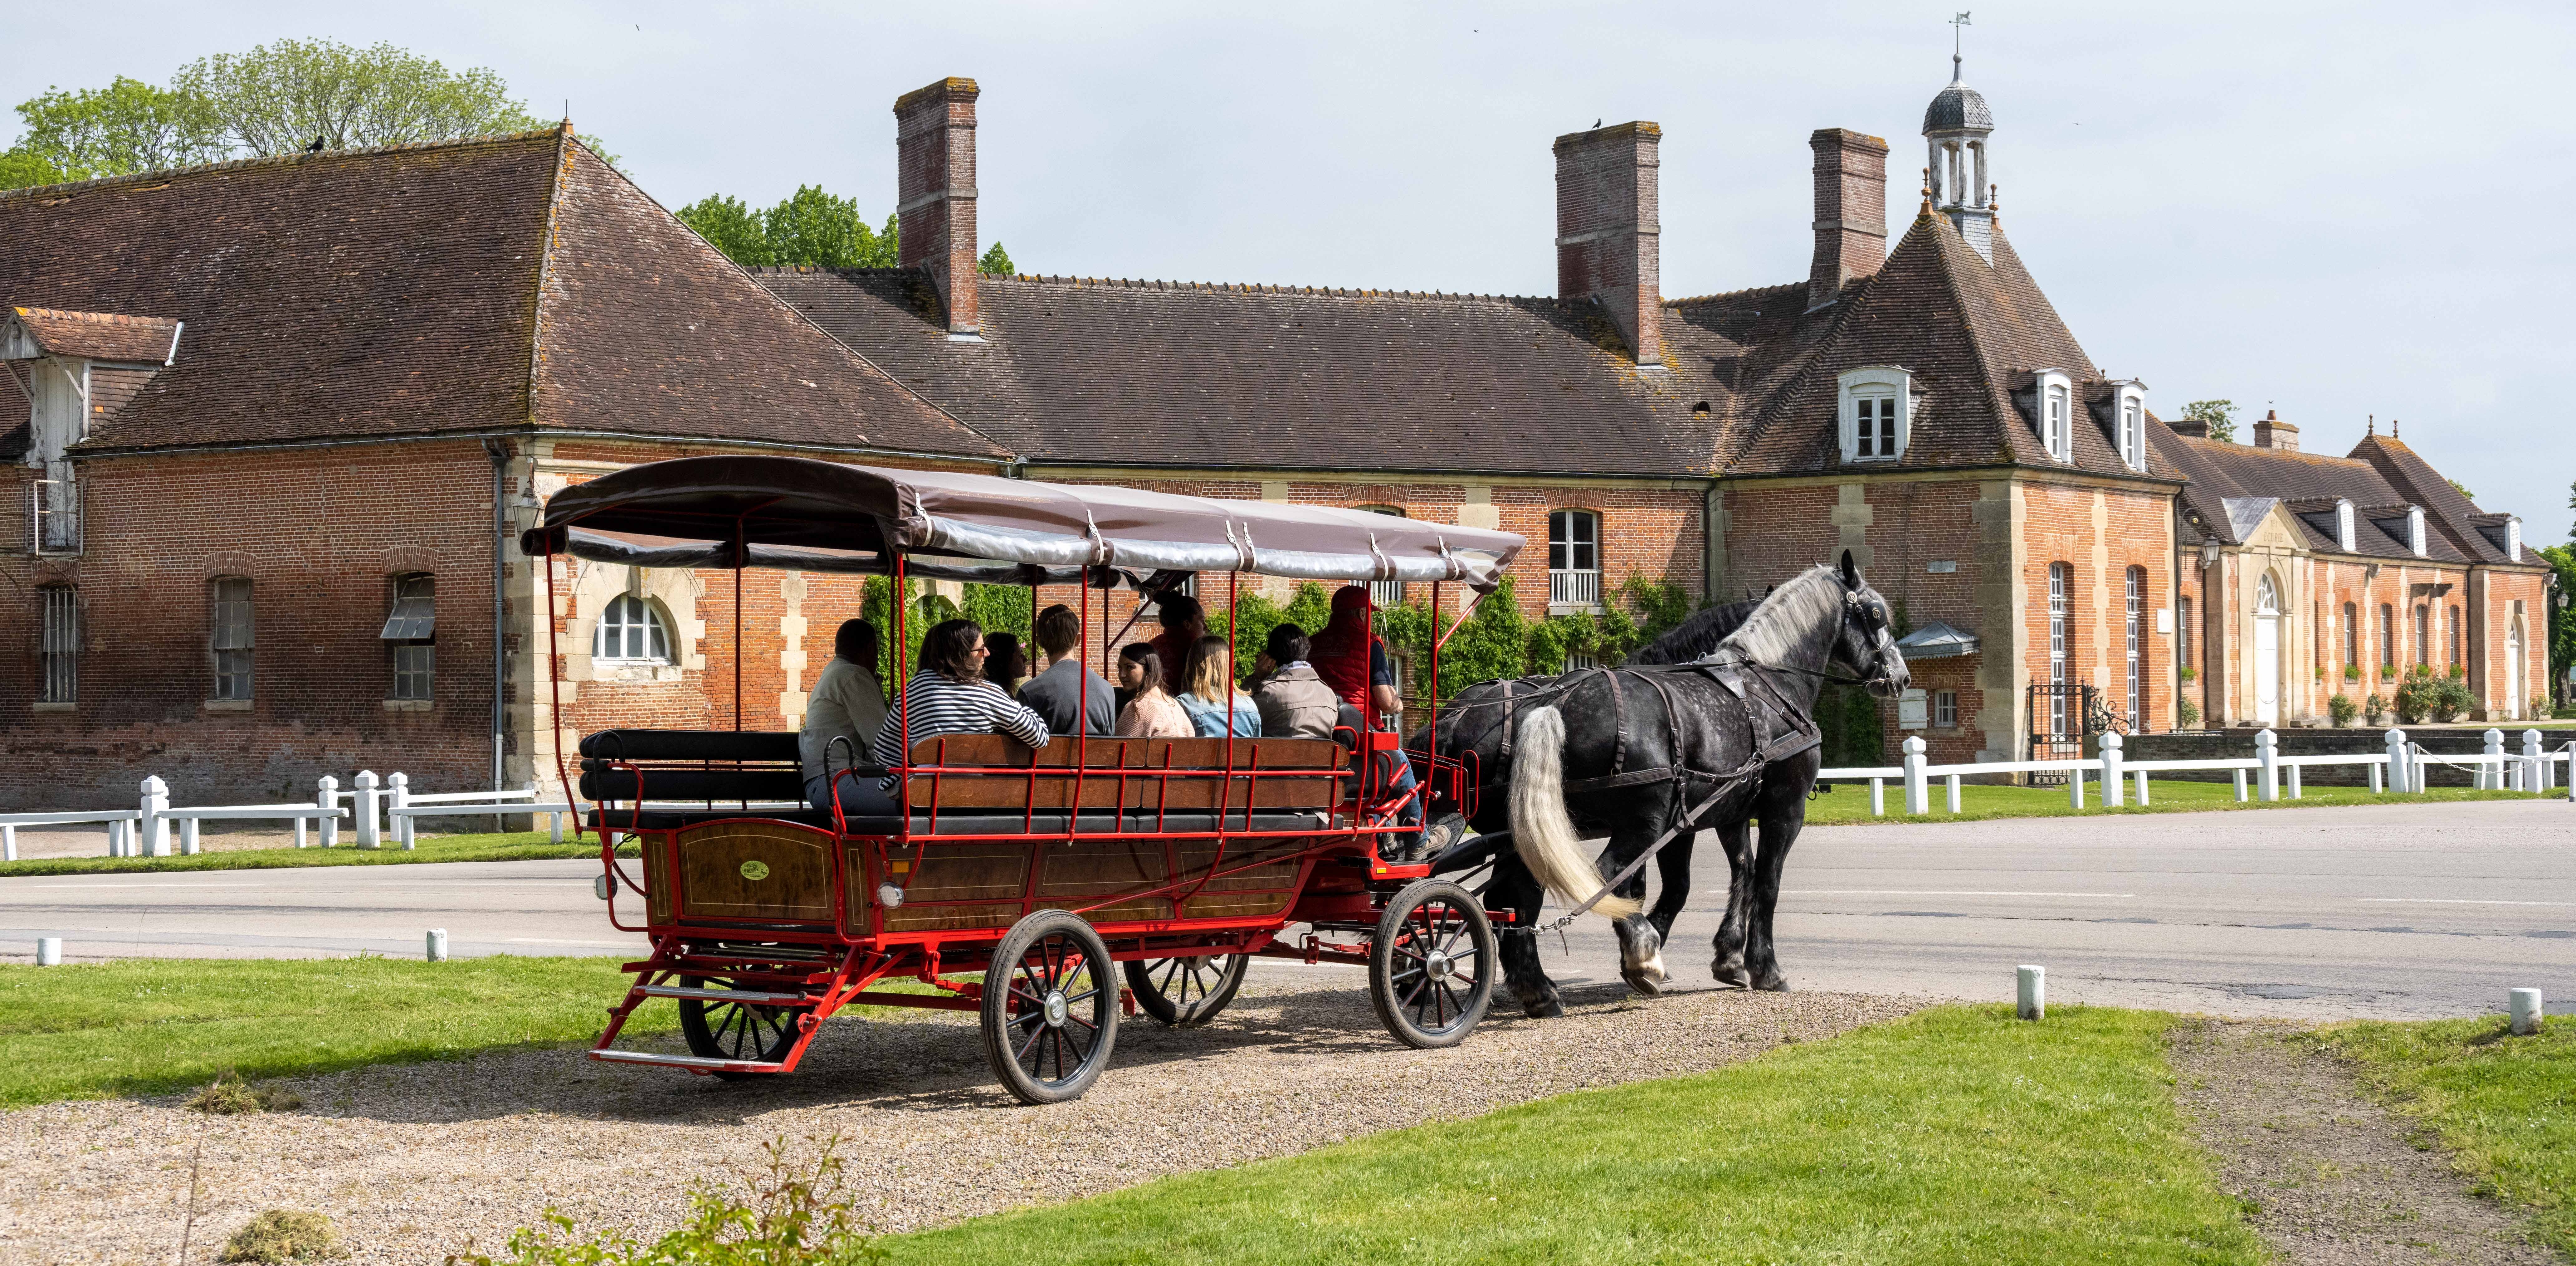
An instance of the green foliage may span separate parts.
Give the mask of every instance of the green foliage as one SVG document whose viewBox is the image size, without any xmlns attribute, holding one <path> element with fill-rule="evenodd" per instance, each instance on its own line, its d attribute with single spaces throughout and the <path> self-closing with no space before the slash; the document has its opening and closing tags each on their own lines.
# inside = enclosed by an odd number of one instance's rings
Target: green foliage
<svg viewBox="0 0 2576 1266">
<path fill-rule="evenodd" d="M 1288 603 L 1283 605 L 1257 593 L 1243 593 L 1236 604 L 1241 626 L 1235 641 L 1237 649 L 1237 676 L 1249 676 L 1273 629 L 1282 623 L 1293 623 L 1311 637 L 1330 621 L 1330 592 L 1316 581 L 1297 584 Z M 1205 609 L 1211 635 L 1227 636 L 1232 621 L 1220 604 L 1212 604 Z"/>
<path fill-rule="evenodd" d="M 2258 1263 L 2265 1254 L 2174 1109 L 2162 1014 L 2079 1007 L 2053 1009 L 2045 1025 L 2014 1021 L 2009 1007 L 1939 1007 L 1823 1041 L 1801 1042 L 1714 1072 L 1548 1098 L 1477 1117 L 1378 1134 L 1300 1155 L 1172 1177 L 1081 1201 L 1006 1213 L 888 1242 L 892 1260 L 953 1266 L 1148 1262 L 1237 1266 L 1329 1262 L 1717 1262 Z"/>
<path fill-rule="evenodd" d="M 1516 602 L 1508 575 L 1440 652 L 1439 697 L 1446 699 L 1473 685 L 1498 679 L 1561 673 L 1569 656 L 1584 655 L 1603 665 L 1618 664 L 1698 609 L 1682 585 L 1632 576 L 1606 595 L 1602 613 L 1563 614 L 1530 621 Z M 1382 614 L 1380 627 L 1391 651 L 1411 666 L 1427 666 L 1433 636 L 1430 612 L 1411 600 Z M 1422 695 L 1420 683 L 1408 681 L 1409 694 Z"/>
<path fill-rule="evenodd" d="M 2368 724 L 2375 727 L 2382 724 L 2389 711 L 2389 702 L 2381 695 L 2374 692 L 2364 698 L 2361 706 Z"/>
<path fill-rule="evenodd" d="M 995 241 L 979 259 L 977 267 L 979 272 L 986 275 L 1005 276 L 1017 275 L 1018 270 L 1001 243 Z"/>
<path fill-rule="evenodd" d="M 2451 487 L 2465 499 L 2475 502 L 2475 494 L 2465 485 L 2458 480 L 2454 478 L 2447 480 Z"/>
<path fill-rule="evenodd" d="M 196 164 L 226 156 L 220 123 L 200 97 L 119 76 L 105 89 L 76 90 L 53 89 L 16 107 L 26 132 L 17 149 L 58 173 L 57 179 L 80 180 Z"/>
<path fill-rule="evenodd" d="M 2561 545 L 2542 547 L 2536 551 L 2555 571 L 2557 586 L 2555 594 L 2549 595 L 2546 608 L 2548 633 L 2547 650 L 2550 683 L 2554 691 L 2565 680 L 2569 666 L 2576 663 L 2576 606 L 2557 605 L 2561 598 L 2576 594 L 2576 547 Z"/>
<path fill-rule="evenodd" d="M 2185 684 L 2195 681 L 2197 677 L 2196 670 L 2188 665 L 2179 668 L 2178 679 Z"/>
<path fill-rule="evenodd" d="M 280 1266 L 284 1263 L 347 1256 L 339 1244 L 337 1232 L 328 1216 L 315 1212 L 272 1208 L 259 1214 L 233 1235 L 217 1260 L 226 1263 L 259 1263 L 265 1266 Z"/>
<path fill-rule="evenodd" d="M 2349 682 L 2356 682 L 2360 680 L 2362 675 L 2359 664 L 2346 664 L 2343 668 L 2343 678 Z"/>
<path fill-rule="evenodd" d="M 254 1085 L 244 1080 L 236 1070 L 228 1067 L 184 1104 L 188 1109 L 223 1115 L 230 1115 L 289 1110 L 302 1106 L 302 1097 L 290 1090 Z"/>
<path fill-rule="evenodd" d="M 73 178 L 44 156 L 21 146 L 0 152 L 0 191 L 66 182 Z"/>
<path fill-rule="evenodd" d="M 2329 1029 L 2315 1041 L 2359 1067 L 2362 1086 L 2397 1110 L 2429 1126 L 2453 1154 L 2455 1165 L 2478 1179 L 2486 1192 L 2534 1211 L 2541 1238 L 2564 1252 L 2576 1252 L 2576 1094 L 2576 1017 L 2551 1016 L 2536 1035 L 2509 1036 L 2502 1016 L 2411 1023 L 2359 1022 Z"/>
<path fill-rule="evenodd" d="M 2395 703 L 2401 724 L 2415 724 L 2424 721 L 2434 714 L 2437 706 L 2437 681 L 2429 667 L 2417 663 L 2401 681 L 2395 692 Z"/>
<path fill-rule="evenodd" d="M 1820 733 L 1822 763 L 1829 767 L 1878 766 L 1887 762 L 1885 720 L 1878 700 L 1861 686 L 1825 685 L 1817 698 L 1815 716 Z"/>
<path fill-rule="evenodd" d="M 2201 711 L 2197 703 L 2187 697 L 2177 699 L 2176 714 L 2178 728 L 2189 730 L 2197 728 L 2202 720 Z"/>
<path fill-rule="evenodd" d="M 793 195 L 762 214 L 762 228 L 772 263 L 783 265 L 837 268 L 893 267 L 897 259 L 895 223 L 890 216 L 885 233 L 873 231 L 859 212 L 855 199 L 834 197 L 818 186 L 800 186 Z"/>
<path fill-rule="evenodd" d="M 959 617 L 974 619 L 987 633 L 1012 632 L 1034 653 L 1032 634 L 1034 612 L 1030 590 L 1020 586 L 964 585 L 962 603 L 928 591 L 921 580 L 906 580 L 909 603 L 906 615 L 906 672 L 918 670 L 921 644 L 932 625 Z M 888 576 L 868 576 L 863 581 L 860 617 L 872 623 L 879 632 L 879 657 L 876 669 L 880 684 L 895 688 L 893 663 L 894 629 L 888 602 L 892 582 Z"/>
<path fill-rule="evenodd" d="M 565 844 L 551 844 L 546 832 L 478 833 L 443 836 L 420 835 L 415 849 L 393 847 L 365 850 L 355 848 L 351 834 L 344 831 L 337 847 L 297 849 L 289 846 L 236 849 L 211 848 L 198 854 L 155 857 L 115 857 L 95 856 L 35 858 L 0 863 L 0 877 L 137 872 L 195 871 L 533 860 L 597 857 L 596 837 L 578 841 L 568 832 Z M 621 856 L 637 856 L 634 845 L 621 845 Z"/>
<path fill-rule="evenodd" d="M 679 209 L 674 215 L 704 238 L 722 254 L 744 267 L 765 267 L 775 263 L 762 217 L 737 198 L 710 194 L 698 202 Z"/>
<path fill-rule="evenodd" d="M 469 1250 L 447 1257 L 445 1266 L 848 1266 L 887 1259 L 855 1205 L 863 1196 L 848 1183 L 836 1136 L 824 1141 L 810 1166 L 791 1162 L 784 1137 L 769 1143 L 767 1170 L 739 1194 L 704 1185 L 691 1193 L 691 1213 L 682 1225 L 647 1245 L 614 1228 L 578 1236 L 576 1222 L 549 1207 L 542 1226 L 516 1230 L 500 1258 Z"/>
<path fill-rule="evenodd" d="M 2339 727 L 2350 726 L 2359 715 L 2359 706 L 2348 694 L 2337 692 L 2328 699 L 2328 710 L 2333 723 Z"/>
<path fill-rule="evenodd" d="M 547 125 L 509 94 L 499 75 L 485 67 L 451 72 L 439 62 L 384 43 L 361 49 L 330 40 L 281 39 L 240 54 L 219 54 L 190 63 L 174 76 L 172 90 L 198 101 L 229 144 L 256 157 L 303 152 L 317 137 L 332 150 L 530 131 Z"/>
<path fill-rule="evenodd" d="M 2185 404 L 2181 415 L 2184 420 L 2206 422 L 2211 440 L 2234 443 L 2237 432 L 2236 416 L 2237 408 L 2230 399 L 2191 401 Z"/>
</svg>

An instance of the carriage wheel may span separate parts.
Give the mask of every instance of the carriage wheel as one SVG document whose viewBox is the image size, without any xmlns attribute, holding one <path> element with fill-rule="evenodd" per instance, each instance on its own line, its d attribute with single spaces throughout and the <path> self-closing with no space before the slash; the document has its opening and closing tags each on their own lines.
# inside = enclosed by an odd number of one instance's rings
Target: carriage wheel
<svg viewBox="0 0 2576 1266">
<path fill-rule="evenodd" d="M 1206 1024 L 1231 1002 L 1246 976 L 1250 956 L 1242 954 L 1217 954 L 1195 957 L 1129 961 L 1123 965 L 1125 977 L 1139 1006 L 1161 1023 L 1180 1029 Z"/>
<path fill-rule="evenodd" d="M 988 1059 L 1007 1089 L 1026 1104 L 1050 1104 L 1075 1099 L 1089 1089 L 1109 1060 L 1115 1039 L 1118 1008 L 1107 946 L 1087 921 L 1064 910 L 1041 910 L 1014 924 L 997 948 L 985 976 L 980 1028 Z"/>
<path fill-rule="evenodd" d="M 1426 878 L 1404 887 L 1390 902 L 1377 928 L 1370 955 L 1370 998 L 1383 1024 L 1398 1040 L 1417 1048 L 1448 1047 L 1462 1042 L 1490 1004 L 1497 973 L 1496 938 L 1481 902 L 1458 883 Z"/>
<path fill-rule="evenodd" d="M 681 997 L 678 1002 L 682 1033 L 692 1054 L 707 1058 L 772 1063 L 783 1062 L 799 1037 L 800 1009 Z M 730 981 L 687 976 L 678 983 L 691 988 L 732 989 Z M 772 1075 L 758 1072 L 716 1071 L 712 1075 L 727 1081 Z"/>
</svg>

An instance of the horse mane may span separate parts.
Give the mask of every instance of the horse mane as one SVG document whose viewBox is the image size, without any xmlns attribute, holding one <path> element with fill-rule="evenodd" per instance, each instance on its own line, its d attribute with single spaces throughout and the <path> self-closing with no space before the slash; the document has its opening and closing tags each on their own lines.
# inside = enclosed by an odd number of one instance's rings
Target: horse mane
<svg viewBox="0 0 2576 1266">
<path fill-rule="evenodd" d="M 1777 587 L 1733 634 L 1728 635 L 1720 646 L 1736 650 L 1756 663 L 1777 664 L 1798 648 L 1802 636 L 1820 618 L 1838 609 L 1846 592 L 1838 572 L 1828 566 L 1818 565 Z"/>
<path fill-rule="evenodd" d="M 1671 664 L 1686 663 L 1703 657 L 1716 649 L 1728 635 L 1736 631 L 1760 604 L 1755 599 L 1702 608 L 1628 658 L 1631 664 Z"/>
</svg>

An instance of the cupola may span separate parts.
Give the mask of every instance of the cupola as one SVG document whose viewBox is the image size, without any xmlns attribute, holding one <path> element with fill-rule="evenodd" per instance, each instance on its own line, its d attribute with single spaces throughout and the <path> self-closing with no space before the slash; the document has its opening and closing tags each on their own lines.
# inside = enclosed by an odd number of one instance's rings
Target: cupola
<svg viewBox="0 0 2576 1266">
<path fill-rule="evenodd" d="M 1995 119 L 1983 97 L 1963 81 L 1963 58 L 1954 51 L 1954 78 L 1928 105 L 1922 130 L 1928 144 L 1931 202 L 1935 209 L 1949 219 L 1969 244 L 1991 263 L 1993 203 L 1989 149 Z"/>
</svg>

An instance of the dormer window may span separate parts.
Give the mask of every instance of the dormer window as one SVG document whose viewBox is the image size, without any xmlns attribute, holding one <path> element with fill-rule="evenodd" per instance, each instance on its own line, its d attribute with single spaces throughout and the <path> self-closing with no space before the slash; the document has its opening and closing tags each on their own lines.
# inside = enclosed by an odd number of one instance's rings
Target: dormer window
<svg viewBox="0 0 2576 1266">
<path fill-rule="evenodd" d="M 2045 448 L 2050 457 L 2059 462 L 2071 462 L 2071 438 L 2073 397 L 2071 376 L 2061 370 L 2047 369 L 2036 372 L 2037 405 L 2035 421 Z"/>
<path fill-rule="evenodd" d="M 2338 547 L 2343 553 L 2357 553 L 2355 508 L 2351 502 L 2339 499 L 2335 509 L 2336 536 Z"/>
<path fill-rule="evenodd" d="M 2147 467 L 2147 450 L 2144 426 L 2145 408 L 2143 383 L 2130 380 L 2111 383 L 2109 419 L 2122 464 L 2135 471 L 2144 472 Z"/>
<path fill-rule="evenodd" d="M 2521 562 L 2521 526 L 2519 518 L 2511 518 L 2506 521 L 2505 529 L 2506 543 L 2503 550 L 2509 562 Z"/>
<path fill-rule="evenodd" d="M 1911 437 L 1910 373 L 1902 368 L 1879 366 L 1848 370 L 1840 375 L 1840 453 L 1845 462 L 1889 462 L 1902 456 Z"/>
<path fill-rule="evenodd" d="M 2409 550 L 2419 557 L 2427 554 L 2426 530 L 2424 513 L 2421 507 L 2410 505 L 2407 509 L 2407 542 Z"/>
</svg>

